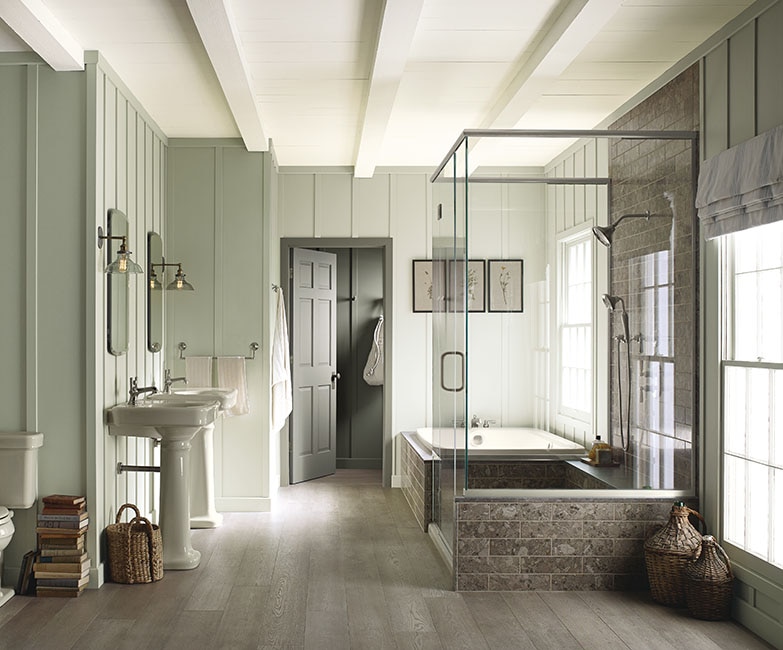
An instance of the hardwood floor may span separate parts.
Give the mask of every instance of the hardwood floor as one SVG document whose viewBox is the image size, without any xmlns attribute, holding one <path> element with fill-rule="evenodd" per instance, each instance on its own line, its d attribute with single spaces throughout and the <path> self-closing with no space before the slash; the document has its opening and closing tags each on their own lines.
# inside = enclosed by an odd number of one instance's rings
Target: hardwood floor
<svg viewBox="0 0 783 650">
<path fill-rule="evenodd" d="M 341 469 L 335 476 L 282 489 L 274 512 L 261 514 L 229 513 L 219 529 L 193 531 L 193 545 L 203 553 L 200 567 L 192 571 L 167 571 L 162 582 L 146 585 L 107 584 L 76 599 L 15 597 L 0 610 L 0 649 L 18 649 L 215 648 L 309 648 L 321 650 L 401 648 L 482 649 L 530 649 L 751 650 L 771 647 L 735 623 L 696 621 L 683 612 L 654 604 L 647 594 L 600 592 L 453 593 L 450 589 L 450 576 L 427 536 L 420 531 L 400 491 L 380 488 L 380 473 Z"/>
</svg>

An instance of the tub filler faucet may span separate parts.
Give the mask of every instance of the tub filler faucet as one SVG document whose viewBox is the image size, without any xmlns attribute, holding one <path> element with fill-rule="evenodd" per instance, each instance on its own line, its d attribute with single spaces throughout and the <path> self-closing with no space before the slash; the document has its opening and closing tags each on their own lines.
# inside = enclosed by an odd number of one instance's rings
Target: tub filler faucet
<svg viewBox="0 0 783 650">
<path fill-rule="evenodd" d="M 478 416 L 474 414 L 471 420 L 471 428 L 477 428 L 483 425 L 482 421 Z"/>
</svg>

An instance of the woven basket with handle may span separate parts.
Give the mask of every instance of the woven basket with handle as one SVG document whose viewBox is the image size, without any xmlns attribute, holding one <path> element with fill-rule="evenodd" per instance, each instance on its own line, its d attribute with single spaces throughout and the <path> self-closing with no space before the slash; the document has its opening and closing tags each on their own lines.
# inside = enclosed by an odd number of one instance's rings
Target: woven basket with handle
<svg viewBox="0 0 783 650">
<path fill-rule="evenodd" d="M 142 516 L 135 505 L 126 503 L 118 510 L 114 524 L 110 524 L 106 528 L 110 577 L 112 581 L 127 584 L 148 583 L 160 580 L 163 576 L 162 541 L 160 528 Z M 136 515 L 127 523 L 119 523 L 124 509 L 132 509 Z"/>
<path fill-rule="evenodd" d="M 686 606 L 684 576 L 684 570 L 701 544 L 702 536 L 688 521 L 688 516 L 693 515 L 704 525 L 704 520 L 699 513 L 678 502 L 673 505 L 670 514 L 669 522 L 647 540 L 644 545 L 646 565 L 653 599 L 665 605 L 674 606 Z"/>
<path fill-rule="evenodd" d="M 730 617 L 733 586 L 733 575 L 729 559 L 725 552 L 711 535 L 704 535 L 699 556 L 685 567 L 685 586 L 687 607 L 693 617 L 705 620 L 722 620 Z"/>
</svg>

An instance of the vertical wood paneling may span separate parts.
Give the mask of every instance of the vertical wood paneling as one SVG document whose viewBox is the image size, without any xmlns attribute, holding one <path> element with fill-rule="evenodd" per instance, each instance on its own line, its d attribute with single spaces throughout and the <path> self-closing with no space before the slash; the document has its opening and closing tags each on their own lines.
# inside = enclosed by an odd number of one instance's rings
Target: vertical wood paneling
<svg viewBox="0 0 783 650">
<path fill-rule="evenodd" d="M 316 237 L 315 226 L 315 176 L 311 174 L 281 174 L 279 178 L 280 196 L 280 237 Z"/>
<path fill-rule="evenodd" d="M 728 43 L 725 42 L 706 56 L 703 63 L 704 79 L 704 93 L 703 104 L 704 122 L 702 126 L 703 152 L 706 159 L 726 149 L 728 142 Z"/>
<path fill-rule="evenodd" d="M 315 210 L 316 237 L 350 237 L 352 233 L 352 177 L 350 173 L 341 173 L 333 174 L 329 173 L 316 175 Z"/>
<path fill-rule="evenodd" d="M 389 237 L 390 207 L 390 174 L 376 173 L 371 179 L 353 179 L 353 186 L 352 235 L 358 237 Z"/>
<path fill-rule="evenodd" d="M 761 133 L 783 123 L 783 83 L 781 83 L 781 69 L 783 65 L 783 39 L 781 35 L 783 31 L 783 4 L 777 3 L 758 20 L 757 33 L 757 65 L 758 77 L 756 86 L 757 108 L 757 132 Z"/>
<path fill-rule="evenodd" d="M 756 77 L 755 54 L 755 23 L 750 23 L 745 28 L 733 35 L 729 41 L 728 57 L 729 77 L 729 146 L 733 146 L 756 135 L 755 112 L 755 94 Z"/>
</svg>

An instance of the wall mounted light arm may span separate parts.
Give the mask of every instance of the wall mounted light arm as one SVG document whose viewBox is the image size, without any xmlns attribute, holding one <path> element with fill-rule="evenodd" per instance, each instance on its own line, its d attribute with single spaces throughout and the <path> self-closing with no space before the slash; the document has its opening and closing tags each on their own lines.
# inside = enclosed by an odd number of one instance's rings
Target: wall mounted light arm
<svg viewBox="0 0 783 650">
<path fill-rule="evenodd" d="M 615 222 L 608 226 L 594 226 L 591 230 L 600 243 L 607 247 L 611 246 L 614 233 L 618 225 L 624 220 L 630 218 L 644 218 L 649 221 L 650 217 L 667 217 L 670 215 L 660 214 L 651 214 L 649 210 L 643 213 L 634 213 L 622 215 Z"/>
<path fill-rule="evenodd" d="M 183 272 L 181 263 L 167 263 L 154 263 L 150 265 L 150 287 L 153 289 L 161 289 L 162 285 L 157 280 L 154 270 L 155 266 L 165 267 L 168 266 L 177 266 L 177 272 L 175 273 L 174 280 L 166 286 L 166 290 L 189 291 L 194 291 L 194 286 L 185 280 L 186 274 Z"/>
<path fill-rule="evenodd" d="M 132 252 L 127 249 L 127 236 L 121 236 L 104 235 L 102 227 L 98 226 L 97 246 L 100 250 L 103 246 L 103 241 L 109 239 L 118 239 L 122 240 L 115 260 L 105 267 L 104 272 L 108 274 L 121 273 L 121 274 L 132 273 L 143 273 L 143 269 L 138 264 L 132 260 L 130 256 Z"/>
</svg>

